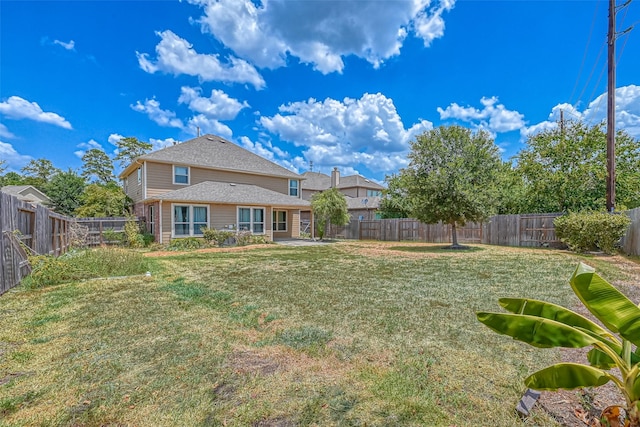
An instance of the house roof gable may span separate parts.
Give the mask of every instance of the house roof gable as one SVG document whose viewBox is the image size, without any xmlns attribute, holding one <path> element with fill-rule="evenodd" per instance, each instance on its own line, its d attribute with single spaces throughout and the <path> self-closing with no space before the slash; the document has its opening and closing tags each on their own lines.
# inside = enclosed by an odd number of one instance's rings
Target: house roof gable
<svg viewBox="0 0 640 427">
<path fill-rule="evenodd" d="M 31 185 L 9 185 L 1 188 L 1 191 L 15 196 L 22 200 L 28 200 L 32 201 L 33 197 L 29 197 L 29 194 L 36 194 L 39 200 L 45 202 L 49 202 L 50 200 L 48 196 L 39 190 L 35 187 Z"/>
<path fill-rule="evenodd" d="M 251 174 L 273 176 L 295 179 L 301 179 L 301 176 L 279 165 L 218 136 L 207 134 L 202 136 L 140 156 L 137 161 L 148 161 L 164 163 L 178 164 L 196 167 L 243 172 Z M 137 167 L 135 161 L 120 174 L 121 179 L 127 176 Z"/>
</svg>

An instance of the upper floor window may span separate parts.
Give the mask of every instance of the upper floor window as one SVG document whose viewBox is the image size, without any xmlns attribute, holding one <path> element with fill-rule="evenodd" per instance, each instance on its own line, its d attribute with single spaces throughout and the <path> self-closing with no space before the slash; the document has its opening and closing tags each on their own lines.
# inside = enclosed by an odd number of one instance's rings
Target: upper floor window
<svg viewBox="0 0 640 427">
<path fill-rule="evenodd" d="M 140 185 L 142 180 L 142 170 L 140 166 L 137 170 L 137 181 L 138 185 Z"/>
<path fill-rule="evenodd" d="M 289 182 L 289 195 L 291 196 L 298 197 L 299 192 L 298 191 L 299 182 L 298 180 L 290 179 Z"/>
<path fill-rule="evenodd" d="M 174 178 L 173 183 L 176 184 L 184 184 L 188 185 L 189 183 L 189 171 L 190 173 L 189 167 L 178 166 L 174 166 L 173 169 L 174 174 Z"/>
<path fill-rule="evenodd" d="M 382 194 L 380 190 L 367 190 L 367 197 L 378 197 Z"/>
</svg>

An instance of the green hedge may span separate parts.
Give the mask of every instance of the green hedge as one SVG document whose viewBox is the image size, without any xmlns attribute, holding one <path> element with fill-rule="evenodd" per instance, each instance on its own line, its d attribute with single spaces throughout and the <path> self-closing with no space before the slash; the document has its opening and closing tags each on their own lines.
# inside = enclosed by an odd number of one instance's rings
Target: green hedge
<svg viewBox="0 0 640 427">
<path fill-rule="evenodd" d="M 583 212 L 581 213 L 569 213 L 555 219 L 554 222 L 556 235 L 562 241 L 567 244 L 570 249 L 577 252 L 584 252 L 596 250 L 600 250 L 611 255 L 615 252 L 620 240 L 625 234 L 631 222 L 630 218 L 623 214 L 611 214 L 604 212 Z"/>
</svg>

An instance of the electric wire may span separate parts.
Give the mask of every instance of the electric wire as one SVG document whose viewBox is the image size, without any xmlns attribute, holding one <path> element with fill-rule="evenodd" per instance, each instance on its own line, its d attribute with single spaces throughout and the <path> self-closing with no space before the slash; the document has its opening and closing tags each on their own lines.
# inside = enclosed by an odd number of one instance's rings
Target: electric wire
<svg viewBox="0 0 640 427">
<path fill-rule="evenodd" d="M 584 51 L 583 56 L 577 77 L 569 99 L 569 103 L 573 105 L 572 101 L 579 83 L 586 60 L 590 44 L 592 39 L 593 31 L 597 18 L 597 14 L 600 2 L 595 2 L 596 4 L 593 17 L 586 46 Z"/>
</svg>

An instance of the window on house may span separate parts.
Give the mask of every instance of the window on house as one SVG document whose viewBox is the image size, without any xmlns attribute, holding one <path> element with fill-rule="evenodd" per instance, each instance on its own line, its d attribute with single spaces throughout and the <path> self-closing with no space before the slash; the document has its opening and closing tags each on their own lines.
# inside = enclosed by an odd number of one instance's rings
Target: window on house
<svg viewBox="0 0 640 427">
<path fill-rule="evenodd" d="M 243 231 L 250 231 L 255 234 L 263 234 L 265 230 L 265 225 L 264 218 L 265 208 L 242 208 L 238 208 L 238 230 Z"/>
<path fill-rule="evenodd" d="M 298 180 L 290 179 L 289 182 L 289 195 L 292 196 L 297 197 L 298 195 L 298 190 L 299 182 Z"/>
<path fill-rule="evenodd" d="M 367 197 L 377 197 L 381 196 L 381 191 L 377 190 L 367 190 Z"/>
<path fill-rule="evenodd" d="M 287 231 L 287 212 L 285 211 L 275 211 L 274 209 L 273 214 L 273 230 L 276 231 Z"/>
<path fill-rule="evenodd" d="M 137 170 L 137 181 L 138 185 L 140 185 L 142 180 L 142 171 L 140 166 Z"/>
<path fill-rule="evenodd" d="M 148 208 L 148 219 L 147 217 L 148 231 L 149 233 L 154 234 L 155 230 L 155 207 L 151 204 Z"/>
<path fill-rule="evenodd" d="M 189 184 L 189 167 L 175 166 L 174 167 L 174 184 Z"/>
<path fill-rule="evenodd" d="M 208 206 L 174 205 L 173 208 L 173 222 L 174 236 L 178 237 L 199 236 L 203 235 L 202 228 L 208 226 Z"/>
</svg>

